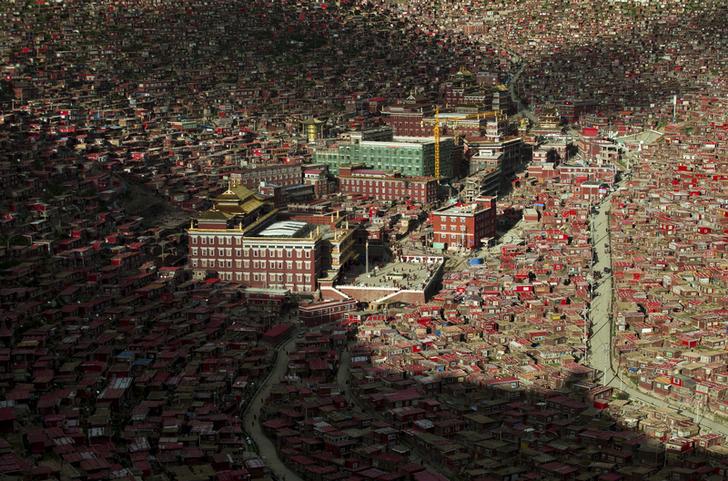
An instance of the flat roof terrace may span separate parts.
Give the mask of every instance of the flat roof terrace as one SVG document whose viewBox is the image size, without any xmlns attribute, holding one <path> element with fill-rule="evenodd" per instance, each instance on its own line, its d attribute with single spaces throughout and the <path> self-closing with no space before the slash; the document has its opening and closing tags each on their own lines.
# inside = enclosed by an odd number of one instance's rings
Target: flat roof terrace
<svg viewBox="0 0 728 481">
<path fill-rule="evenodd" d="M 370 269 L 369 273 L 364 272 L 364 266 L 356 266 L 342 277 L 339 283 L 354 286 L 377 288 L 416 289 L 421 289 L 425 286 L 437 269 L 437 265 L 422 263 L 415 263 L 394 262 L 381 266 L 377 266 Z"/>
<path fill-rule="evenodd" d="M 462 205 L 455 204 L 436 211 L 434 212 L 435 214 L 444 215 L 462 216 L 463 215 L 473 215 L 478 212 L 484 209 L 477 204 L 473 203 L 469 203 L 467 204 L 460 204 Z"/>
</svg>

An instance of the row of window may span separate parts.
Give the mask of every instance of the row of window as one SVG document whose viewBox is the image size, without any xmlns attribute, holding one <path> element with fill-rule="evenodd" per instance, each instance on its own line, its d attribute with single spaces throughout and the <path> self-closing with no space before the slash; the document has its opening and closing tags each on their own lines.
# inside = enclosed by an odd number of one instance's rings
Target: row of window
<svg viewBox="0 0 728 481">
<path fill-rule="evenodd" d="M 416 182 L 412 182 L 409 186 L 404 185 L 406 183 L 399 180 L 389 179 L 375 179 L 375 180 L 351 178 L 345 178 L 341 180 L 345 184 L 350 184 L 356 186 L 377 186 L 375 187 L 384 186 L 390 188 L 396 188 L 403 189 L 408 188 L 416 190 L 424 190 L 426 188 L 434 190 L 436 184 L 432 183 L 426 184 Z"/>
<path fill-rule="evenodd" d="M 411 151 L 403 151 L 400 149 L 396 149 L 391 152 L 388 152 L 382 155 L 377 153 L 363 152 L 360 153 L 360 160 L 365 161 L 375 161 L 407 163 L 421 159 L 421 150 Z"/>
<path fill-rule="evenodd" d="M 202 259 L 192 258 L 190 262 L 193 268 L 201 267 L 204 268 L 226 268 L 230 269 L 233 265 L 233 261 L 229 259 Z M 237 268 L 241 268 L 241 261 L 237 260 L 235 263 Z"/>
<path fill-rule="evenodd" d="M 465 232 L 466 228 L 466 226 L 465 224 L 461 224 L 459 227 L 461 232 Z M 456 231 L 458 230 L 456 225 L 452 224 L 451 226 L 450 224 L 450 230 L 452 231 Z M 446 225 L 441 227 L 443 227 L 443 229 L 447 230 L 447 226 Z"/>
<path fill-rule="evenodd" d="M 249 269 L 251 264 L 250 260 L 212 259 L 205 259 L 191 258 L 192 267 L 205 267 L 232 268 L 234 266 L 238 269 L 242 268 Z M 278 261 L 255 260 L 251 263 L 254 269 L 262 269 L 293 270 L 294 265 L 293 261 Z M 296 270 L 311 270 L 311 261 L 295 261 Z"/>
<path fill-rule="evenodd" d="M 443 224 L 447 223 L 449 218 L 449 222 L 454 223 L 465 223 L 467 218 L 468 217 L 462 216 L 464 217 L 456 216 L 449 216 L 435 214 Z"/>
<path fill-rule="evenodd" d="M 252 263 L 254 269 L 275 269 L 280 270 L 284 269 L 284 261 L 278 261 L 270 260 L 272 261 L 260 260 L 261 261 L 254 260 Z M 311 268 L 311 261 L 295 261 L 295 266 L 296 270 L 303 270 L 301 269 L 310 270 Z M 294 261 L 285 261 L 285 270 L 292 270 L 294 266 Z M 248 267 L 246 263 L 249 261 L 244 261 L 244 266 Z"/>
<path fill-rule="evenodd" d="M 265 179 L 272 180 L 291 179 L 295 179 L 301 175 L 301 171 L 274 171 L 268 170 L 256 169 L 256 171 L 250 172 L 245 174 L 245 180 L 261 180 L 259 179 L 267 180 Z M 240 176 L 238 176 L 237 182 L 240 183 Z M 263 170 L 259 172 L 257 170 Z"/>
<path fill-rule="evenodd" d="M 311 247 L 300 247 L 294 248 L 290 247 L 273 249 L 243 247 L 245 248 L 235 248 L 235 257 L 243 256 L 248 257 L 263 257 L 267 256 L 273 258 L 286 258 L 300 257 L 311 258 Z M 233 251 L 232 248 L 223 248 L 217 247 L 217 256 L 231 256 Z M 214 247 L 202 247 L 200 250 L 203 256 L 207 255 L 214 256 L 216 251 Z M 192 247 L 192 255 L 197 255 L 198 251 L 198 247 Z M 197 244 L 197 236 L 193 236 L 192 241 L 192 245 Z M 202 244 L 207 244 L 205 236 L 201 236 Z M 240 244 L 237 240 L 242 238 L 236 237 L 236 245 Z M 219 236 L 220 239 L 231 238 L 227 237 Z M 215 244 L 211 240 L 210 244 Z M 229 242 L 224 242 L 229 245 Z"/>
<path fill-rule="evenodd" d="M 219 276 L 221 280 L 226 280 L 230 281 L 234 280 L 240 282 L 250 282 L 252 277 L 253 282 L 273 282 L 284 283 L 284 274 L 272 274 L 266 275 L 265 273 L 259 274 L 242 273 L 240 272 L 219 272 Z M 311 281 L 311 276 L 307 275 L 295 274 L 295 280 L 297 283 L 296 290 L 303 291 L 308 290 L 307 288 Z M 285 282 L 289 284 L 289 285 L 293 283 L 294 275 L 290 274 L 285 274 Z M 277 287 L 284 288 L 284 284 L 271 284 L 270 287 Z M 309 284 L 300 284 L 304 282 Z"/>
<path fill-rule="evenodd" d="M 222 245 L 233 245 L 233 237 L 235 237 L 234 241 L 235 245 L 241 245 L 243 240 L 242 236 L 215 236 L 195 235 L 191 235 L 190 240 L 191 244 L 200 244 L 204 245 L 208 244 L 213 245 L 217 244 Z"/>
<path fill-rule="evenodd" d="M 281 286 L 284 282 L 289 284 L 294 282 L 294 277 L 296 283 L 306 282 L 307 284 L 311 282 L 311 274 L 299 274 L 265 273 L 242 273 L 243 279 L 245 281 L 250 281 L 251 279 L 255 282 L 262 282 L 277 283 Z"/>
<path fill-rule="evenodd" d="M 370 194 L 375 193 L 377 194 L 382 193 L 386 193 L 396 195 L 409 195 L 410 191 L 407 189 L 388 189 L 376 187 L 377 188 L 358 186 L 350 186 L 350 191 L 357 193 L 368 193 Z"/>
<path fill-rule="evenodd" d="M 299 247 L 300 248 L 278 248 L 274 249 L 270 248 L 252 248 L 249 253 L 247 248 L 244 249 L 244 253 L 245 257 L 249 257 L 252 252 L 252 257 L 254 257 L 284 258 L 284 253 L 286 258 L 302 257 L 309 258 L 311 257 L 311 248 L 307 247 L 303 249 Z"/>
<path fill-rule="evenodd" d="M 350 311 L 352 310 L 351 305 L 347 304 L 344 304 L 336 306 L 323 308 L 318 309 L 310 314 L 308 315 L 314 315 L 333 314 L 337 313 Z"/>
<path fill-rule="evenodd" d="M 225 256 L 229 257 L 233 255 L 233 251 L 232 247 L 218 247 L 216 252 L 214 247 L 192 247 L 192 255 L 195 256 L 199 253 L 203 256 L 210 256 L 214 257 L 216 254 L 221 257 Z M 264 257 L 266 253 L 266 249 L 250 249 L 246 248 L 235 248 L 235 257 L 242 257 L 240 256 L 250 257 L 252 252 L 253 257 Z M 284 250 L 282 249 L 267 249 L 268 256 L 273 258 L 278 257 L 283 258 Z M 300 248 L 295 251 L 296 255 L 295 257 L 305 257 L 309 260 L 311 257 L 311 251 L 307 250 L 302 254 Z M 294 251 L 291 249 L 285 251 L 286 257 L 294 257 Z"/>
<path fill-rule="evenodd" d="M 439 233 L 435 234 L 437 235 L 439 241 L 447 241 L 448 237 L 448 233 Z M 449 237 L 452 240 L 459 240 L 464 238 L 462 234 L 450 234 Z M 473 234 L 464 234 L 467 238 Z"/>
<path fill-rule="evenodd" d="M 223 256 L 232 257 L 233 248 L 218 248 L 216 253 L 216 248 L 212 247 L 200 247 L 202 248 L 195 247 L 191 247 L 191 253 L 193 256 L 197 256 L 199 252 L 201 256 L 210 256 L 214 257 L 215 255 L 219 256 Z M 235 256 L 239 258 L 242 254 L 242 248 L 235 248 Z"/>
</svg>

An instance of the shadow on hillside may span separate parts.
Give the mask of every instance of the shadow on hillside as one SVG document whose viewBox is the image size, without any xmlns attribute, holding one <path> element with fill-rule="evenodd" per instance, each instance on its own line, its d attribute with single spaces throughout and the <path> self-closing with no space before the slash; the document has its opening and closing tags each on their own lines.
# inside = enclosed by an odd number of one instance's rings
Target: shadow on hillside
<svg viewBox="0 0 728 481">
<path fill-rule="evenodd" d="M 451 39 L 422 30 L 415 17 L 400 18 L 394 12 L 372 2 L 332 2 L 322 9 L 322 4 L 282 0 L 222 2 L 135 2 L 122 9 L 110 3 L 105 9 L 90 3 L 50 5 L 44 10 L 28 10 L 25 24 L 9 23 L 6 30 L 11 40 L 19 45 L 29 32 L 64 31 L 68 39 L 48 39 L 45 44 L 50 50 L 64 50 L 75 43 L 79 57 L 95 67 L 97 77 L 104 80 L 95 95 L 135 92 L 141 82 L 148 86 L 163 81 L 176 99 L 195 98 L 199 108 L 225 100 L 221 95 L 241 89 L 263 90 L 263 100 L 296 91 L 306 97 L 309 91 L 329 91 L 364 97 L 386 95 L 390 100 L 407 94 L 416 86 L 431 94 L 458 68 L 464 64 L 477 71 L 498 71 L 498 58 L 473 53 L 480 49 L 462 34 L 453 34 Z M 622 105 L 647 105 L 676 93 L 685 93 L 698 86 L 695 78 L 671 76 L 678 59 L 664 60 L 675 40 L 697 41 L 696 52 L 713 51 L 719 47 L 726 7 L 716 3 L 686 15 L 684 21 L 652 25 L 633 35 L 594 39 L 590 43 L 556 51 L 531 63 L 522 77 L 526 91 L 545 96 L 605 97 L 619 109 Z M 114 52 L 113 57 L 99 56 L 98 51 Z M 84 86 L 73 79 L 66 88 Z M 318 109 L 314 98 L 309 107 Z"/>
<path fill-rule="evenodd" d="M 522 385 L 516 378 L 496 379 L 484 374 L 490 369 L 486 361 L 476 360 L 472 353 L 437 347 L 437 339 L 430 344 L 399 339 L 396 348 L 377 335 L 370 341 L 352 341 L 339 366 L 335 358 L 342 347 L 333 336 L 308 333 L 290 351 L 289 373 L 299 378 L 273 388 L 261 422 L 287 464 L 306 480 L 337 479 L 436 480 L 440 478 L 483 481 L 531 479 L 620 480 L 666 479 L 682 480 L 723 479 L 720 475 L 727 467 L 726 460 L 697 446 L 678 450 L 684 436 L 696 434 L 674 411 L 650 414 L 613 396 L 612 389 L 599 386 L 592 370 L 574 364 L 559 372 L 535 363 L 514 368 L 533 380 L 532 386 Z M 387 326 L 370 325 L 361 331 L 366 335 L 387 330 Z M 644 431 L 662 433 L 661 440 L 648 437 Z M 498 364 L 507 363 L 507 353 Z"/>
<path fill-rule="evenodd" d="M 658 106 L 675 95 L 683 96 L 706 86 L 710 78 L 719 78 L 725 63 L 725 19 L 728 14 L 728 7 L 718 2 L 704 2 L 698 9 L 662 23 L 654 22 L 643 28 L 608 37 L 603 35 L 580 44 L 557 49 L 528 64 L 519 82 L 520 91 L 531 97 L 531 104 L 541 104 L 555 100 L 597 100 L 597 110 L 607 114 L 616 114 L 625 108 Z M 676 55 L 676 42 L 683 42 L 684 51 L 682 55 Z M 626 16 L 625 21 L 632 21 Z"/>
</svg>

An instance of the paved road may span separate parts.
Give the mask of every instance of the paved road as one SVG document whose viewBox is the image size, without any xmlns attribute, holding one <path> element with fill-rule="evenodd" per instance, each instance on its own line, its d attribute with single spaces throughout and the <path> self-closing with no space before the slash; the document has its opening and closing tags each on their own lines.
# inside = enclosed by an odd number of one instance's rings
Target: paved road
<svg viewBox="0 0 728 481">
<path fill-rule="evenodd" d="M 342 352 L 338 369 L 336 383 L 343 392 L 346 399 L 352 405 L 359 406 L 355 398 L 351 392 L 351 387 L 349 382 L 351 365 L 351 355 L 348 349 Z"/>
<path fill-rule="evenodd" d="M 638 390 L 634 385 L 624 374 L 613 369 L 612 348 L 613 333 L 614 325 L 611 318 L 613 295 L 613 282 L 612 275 L 603 275 L 591 304 L 590 315 L 592 326 L 588 365 L 603 372 L 602 382 L 606 385 L 617 388 L 629 394 L 630 398 L 656 407 L 681 410 L 681 414 L 690 417 L 703 429 L 707 429 L 728 437 L 728 425 L 705 417 L 703 413 L 695 413 L 685 409 L 684 405 L 664 400 Z M 594 268 L 594 272 L 601 271 L 606 267 L 611 267 L 611 249 L 609 231 L 609 216 L 611 193 L 601 205 L 593 220 L 592 229 L 592 241 L 598 261 Z"/>
<path fill-rule="evenodd" d="M 268 397 L 272 386 L 280 382 L 287 371 L 288 361 L 288 350 L 294 346 L 296 338 L 292 337 L 278 347 L 276 363 L 267 379 L 257 392 L 251 401 L 249 407 L 244 416 L 244 424 L 245 430 L 252 438 L 258 447 L 259 453 L 264 459 L 268 467 L 273 471 L 280 481 L 303 481 L 296 473 L 289 469 L 285 465 L 279 458 L 274 445 L 268 437 L 263 433 L 260 423 L 260 415 L 263 403 Z"/>
<path fill-rule="evenodd" d="M 511 98 L 515 103 L 520 114 L 528 118 L 531 122 L 535 124 L 537 120 L 533 112 L 525 108 L 522 103 L 520 99 L 516 94 L 515 89 L 518 79 L 522 73 L 526 66 L 525 62 L 522 62 L 518 70 L 514 74 L 511 79 L 509 83 L 509 91 Z"/>
<path fill-rule="evenodd" d="M 590 317 L 592 324 L 592 332 L 588 360 L 591 366 L 603 372 L 603 382 L 609 385 L 615 376 L 611 366 L 611 353 L 612 329 L 610 319 L 612 308 L 612 300 L 613 280 L 612 276 L 603 274 L 599 284 L 593 292 L 590 310 Z M 610 245 L 608 232 L 609 220 L 610 196 L 601 205 L 596 216 L 592 220 L 592 237 L 593 251 L 596 255 L 598 261 L 593 268 L 594 272 L 599 272 L 611 266 L 611 257 L 609 253 Z"/>
</svg>

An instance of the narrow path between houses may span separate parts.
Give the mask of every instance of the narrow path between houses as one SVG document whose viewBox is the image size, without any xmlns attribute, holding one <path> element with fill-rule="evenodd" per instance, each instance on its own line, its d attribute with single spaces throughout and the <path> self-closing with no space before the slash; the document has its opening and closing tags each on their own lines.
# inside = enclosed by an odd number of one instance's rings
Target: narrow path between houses
<svg viewBox="0 0 728 481">
<path fill-rule="evenodd" d="M 279 481 L 304 481 L 294 471 L 290 470 L 278 456 L 275 445 L 264 433 L 261 426 L 261 411 L 264 402 L 268 397 L 271 387 L 279 383 L 287 371 L 288 361 L 288 350 L 294 346 L 296 340 L 295 331 L 293 336 L 278 347 L 276 362 L 270 374 L 250 401 L 248 408 L 245 412 L 243 422 L 245 431 L 250 435 L 258 447 L 259 452 L 265 463 L 277 477 Z"/>
<path fill-rule="evenodd" d="M 658 408 L 680 410 L 681 414 L 690 417 L 703 429 L 708 429 L 715 433 L 728 437 L 728 425 L 709 418 L 707 413 L 696 412 L 683 405 L 659 398 L 636 388 L 618 367 L 614 370 L 613 348 L 614 335 L 613 302 L 615 297 L 613 276 L 609 273 L 595 290 L 596 296 L 592 298 L 590 314 L 593 333 L 590 342 L 589 365 L 603 372 L 602 381 L 604 385 L 619 389 L 629 394 L 630 398 Z M 598 253 L 598 261 L 593 271 L 600 271 L 607 267 L 611 268 L 613 273 L 611 237 L 609 233 L 609 214 L 613 192 L 604 201 L 600 206 L 592 224 L 592 239 L 594 252 Z"/>
</svg>

